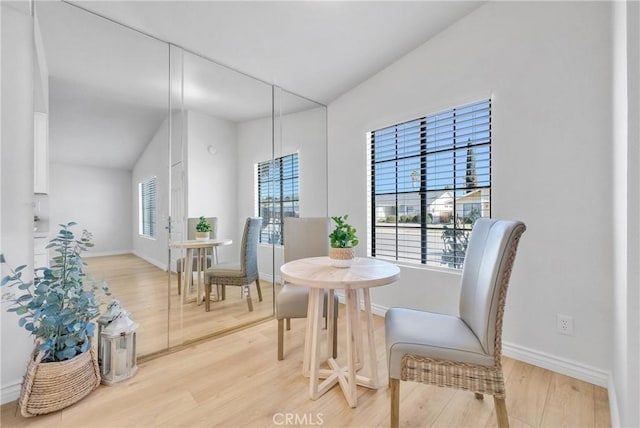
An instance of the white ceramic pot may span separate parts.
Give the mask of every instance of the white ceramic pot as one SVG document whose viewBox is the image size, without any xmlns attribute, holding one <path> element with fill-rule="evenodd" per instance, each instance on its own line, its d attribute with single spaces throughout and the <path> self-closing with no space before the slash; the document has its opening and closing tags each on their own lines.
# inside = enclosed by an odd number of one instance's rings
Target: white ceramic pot
<svg viewBox="0 0 640 428">
<path fill-rule="evenodd" d="M 204 241 L 210 239 L 210 232 L 200 232 L 196 231 L 196 240 Z"/>
</svg>

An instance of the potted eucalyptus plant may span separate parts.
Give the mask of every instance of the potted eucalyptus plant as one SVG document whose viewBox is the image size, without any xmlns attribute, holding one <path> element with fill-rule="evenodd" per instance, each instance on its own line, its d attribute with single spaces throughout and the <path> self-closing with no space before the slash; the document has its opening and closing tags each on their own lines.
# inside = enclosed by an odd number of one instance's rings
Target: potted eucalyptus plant
<svg viewBox="0 0 640 428">
<path fill-rule="evenodd" d="M 7 311 L 17 313 L 19 324 L 35 337 L 35 346 L 23 382 L 19 402 L 22 415 L 26 417 L 57 411 L 82 399 L 100 384 L 100 372 L 94 348 L 91 341 L 95 331 L 94 319 L 99 315 L 100 301 L 96 293 L 100 288 L 105 295 L 111 295 L 105 282 L 94 282 L 86 276 L 81 253 L 93 246 L 90 233 L 84 230 L 78 240 L 70 229 L 76 222 L 61 225 L 61 230 L 47 247 L 55 253 L 50 266 L 35 268 L 33 282 L 22 278 L 26 264 L 8 270 L 9 274 L 2 278 L 1 287 L 18 288 L 4 293 L 2 299 L 11 303 Z M 6 264 L 5 256 L 0 253 L 0 263 Z"/>
<path fill-rule="evenodd" d="M 196 225 L 196 240 L 208 240 L 210 237 L 210 232 L 213 230 L 211 225 L 204 216 L 200 216 L 199 221 Z"/>
<path fill-rule="evenodd" d="M 331 218 L 336 224 L 335 229 L 329 234 L 331 248 L 330 249 L 329 255 L 332 265 L 336 267 L 350 267 L 355 256 L 354 247 L 358 245 L 359 242 L 356 235 L 356 229 L 346 222 L 349 216 L 345 214 L 344 216 L 336 216 Z"/>
</svg>

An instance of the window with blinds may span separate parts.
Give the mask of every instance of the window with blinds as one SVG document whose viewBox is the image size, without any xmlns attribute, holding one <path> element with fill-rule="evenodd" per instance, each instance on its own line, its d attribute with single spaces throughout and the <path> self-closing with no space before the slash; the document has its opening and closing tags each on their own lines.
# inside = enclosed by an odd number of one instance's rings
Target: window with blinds
<svg viewBox="0 0 640 428">
<path fill-rule="evenodd" d="M 274 243 L 278 245 L 284 245 L 283 230 L 283 222 L 285 217 L 299 217 L 299 177 L 298 154 L 296 153 L 257 164 L 258 214 L 262 219 L 262 229 L 260 237 L 260 243 Z"/>
<path fill-rule="evenodd" d="M 491 216 L 491 100 L 484 100 L 378 130 L 369 133 L 369 191 L 370 203 L 369 252 L 371 256 L 441 267 L 462 268 L 470 232 L 476 219 Z"/>
<path fill-rule="evenodd" d="M 156 176 L 139 183 L 139 234 L 146 237 L 154 238 L 156 233 L 156 218 L 157 214 L 156 187 Z"/>
</svg>

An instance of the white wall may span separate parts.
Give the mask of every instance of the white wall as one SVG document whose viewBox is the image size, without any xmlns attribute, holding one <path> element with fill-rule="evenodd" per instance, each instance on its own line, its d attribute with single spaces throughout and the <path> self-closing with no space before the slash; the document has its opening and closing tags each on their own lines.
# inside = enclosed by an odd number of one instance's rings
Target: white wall
<svg viewBox="0 0 640 428">
<path fill-rule="evenodd" d="M 638 309 L 640 305 L 640 230 L 638 221 L 640 210 L 640 63 L 640 2 L 618 2 L 614 4 L 613 31 L 613 138 L 613 191 L 614 213 L 613 231 L 614 241 L 613 252 L 614 260 L 613 295 L 613 327 L 612 378 L 609 390 L 613 426 L 640 426 L 640 410 L 637 405 L 640 399 L 640 325 Z"/>
<path fill-rule="evenodd" d="M 32 264 L 33 256 L 33 161 L 33 85 L 34 71 L 33 22 L 26 2 L 7 3 L 3 1 L 0 5 L 1 103 L 1 118 L 0 233 L 0 252 L 5 255 L 10 266 L 15 267 L 22 264 Z M 0 311 L 1 329 L 0 341 L 2 351 L 0 355 L 0 400 L 2 404 L 17 399 L 33 345 L 31 338 L 26 331 L 18 326 L 15 314 L 6 312 L 6 307 L 3 303 Z M 27 280 L 33 274 L 29 267 L 23 272 Z M 2 276 L 8 273 L 3 266 Z"/>
<path fill-rule="evenodd" d="M 230 238 L 234 241 L 232 245 L 218 248 L 219 262 L 239 262 L 239 250 L 244 222 L 239 226 L 236 199 L 238 198 L 236 165 L 237 159 L 236 127 L 235 123 L 190 110 L 187 115 L 188 191 L 188 217 L 218 217 L 217 233 L 219 238 Z M 210 145 L 215 151 L 214 156 L 207 150 Z"/>
<path fill-rule="evenodd" d="M 529 227 L 522 240 L 511 283 L 504 324 L 505 353 L 606 386 L 610 364 L 612 249 L 611 224 L 611 4 L 600 2 L 489 2 L 407 55 L 329 105 L 329 214 L 347 214 L 365 239 L 367 211 L 366 194 L 366 132 L 487 97 L 492 98 L 492 216 L 523 220 Z M 421 270 L 402 268 L 402 279 L 394 285 L 377 289 L 372 294 L 373 303 L 381 307 L 404 306 L 456 313 L 459 291 L 457 276 L 428 269 Z M 574 317 L 574 336 L 559 335 L 556 331 L 556 313 Z M 364 255 L 368 244 L 362 239 L 358 255 Z"/>
<path fill-rule="evenodd" d="M 168 129 L 169 121 L 167 117 L 162 123 L 149 143 L 133 167 L 131 181 L 131 209 L 133 248 L 134 254 L 163 269 L 166 268 L 168 256 L 168 234 L 166 229 L 169 212 L 169 177 L 169 156 Z M 157 213 L 156 235 L 155 239 L 139 236 L 139 183 L 154 176 L 156 177 Z"/>
<path fill-rule="evenodd" d="M 85 229 L 92 233 L 94 246 L 86 254 L 87 256 L 108 255 L 128 253 L 132 252 L 131 181 L 131 171 L 56 163 L 50 163 L 50 191 L 49 195 L 50 233 L 52 237 L 57 233 L 59 224 L 75 221 L 78 225 L 73 229 L 78 233 Z"/>
</svg>

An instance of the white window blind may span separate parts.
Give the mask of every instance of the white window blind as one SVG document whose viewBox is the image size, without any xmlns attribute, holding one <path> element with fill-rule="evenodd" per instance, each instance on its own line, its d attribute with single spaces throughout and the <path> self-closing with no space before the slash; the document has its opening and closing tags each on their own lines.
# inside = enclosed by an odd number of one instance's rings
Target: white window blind
<svg viewBox="0 0 640 428">
<path fill-rule="evenodd" d="M 153 177 L 139 183 L 139 194 L 140 198 L 139 213 L 139 234 L 151 238 L 155 237 L 156 231 L 157 202 L 156 199 L 156 177 Z"/>
<path fill-rule="evenodd" d="M 299 176 L 298 153 L 259 163 L 257 167 L 258 197 L 258 214 L 263 220 L 263 225 L 260 237 L 260 243 L 274 243 L 281 246 L 284 242 L 283 233 L 283 222 L 285 217 L 299 217 Z"/>
<path fill-rule="evenodd" d="M 370 203 L 369 252 L 371 256 L 435 266 L 462 268 L 469 234 L 476 219 L 480 217 L 490 217 L 491 203 L 491 100 L 484 100 L 374 131 L 369 133 L 369 173 Z"/>
</svg>

